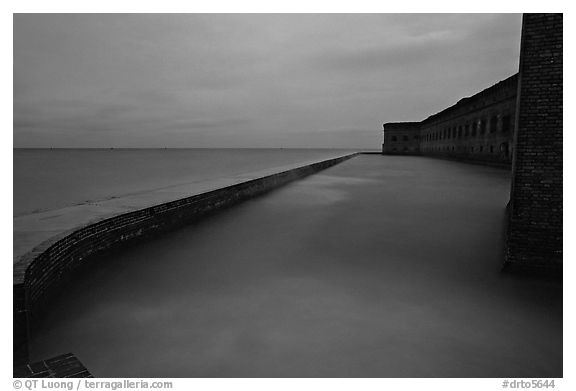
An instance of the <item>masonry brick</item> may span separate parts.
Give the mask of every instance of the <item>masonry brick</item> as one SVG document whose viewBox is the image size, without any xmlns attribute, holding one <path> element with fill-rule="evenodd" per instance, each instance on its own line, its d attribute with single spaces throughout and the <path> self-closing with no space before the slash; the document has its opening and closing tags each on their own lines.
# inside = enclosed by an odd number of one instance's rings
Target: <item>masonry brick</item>
<svg viewBox="0 0 576 391">
<path fill-rule="evenodd" d="M 94 377 L 86 368 L 73 354 L 68 353 L 57 356 L 50 359 L 33 363 L 15 366 L 13 370 L 13 377 L 18 378 L 88 378 Z"/>
<path fill-rule="evenodd" d="M 523 19 L 518 95 L 516 115 L 515 142 L 516 146 L 513 157 L 513 174 L 507 235 L 506 267 L 510 269 L 562 269 L 563 179 L 562 141 L 563 135 L 563 14 L 524 14 Z"/>
</svg>

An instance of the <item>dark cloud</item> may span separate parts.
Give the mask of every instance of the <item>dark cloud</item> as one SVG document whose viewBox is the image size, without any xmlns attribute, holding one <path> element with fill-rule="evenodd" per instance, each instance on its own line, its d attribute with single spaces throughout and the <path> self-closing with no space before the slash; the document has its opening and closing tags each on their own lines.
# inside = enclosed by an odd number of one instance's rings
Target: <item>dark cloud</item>
<svg viewBox="0 0 576 391">
<path fill-rule="evenodd" d="M 125 15 L 103 14 L 16 14 L 14 20 L 14 146 L 67 146 L 106 147 L 110 146 L 269 147 L 328 147 L 379 148 L 382 122 L 400 120 L 419 120 L 517 71 L 521 15 L 460 14 L 256 14 L 147 14 Z"/>
</svg>

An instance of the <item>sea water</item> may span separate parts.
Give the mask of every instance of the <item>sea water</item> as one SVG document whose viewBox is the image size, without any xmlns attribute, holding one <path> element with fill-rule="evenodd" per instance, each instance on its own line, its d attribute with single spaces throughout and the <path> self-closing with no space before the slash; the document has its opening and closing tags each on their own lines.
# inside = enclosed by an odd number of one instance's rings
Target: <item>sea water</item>
<svg viewBox="0 0 576 391">
<path fill-rule="evenodd" d="M 327 149 L 14 149 L 14 216 L 53 209 L 176 185 L 214 179 L 311 160 L 331 157 L 352 151 Z"/>
</svg>

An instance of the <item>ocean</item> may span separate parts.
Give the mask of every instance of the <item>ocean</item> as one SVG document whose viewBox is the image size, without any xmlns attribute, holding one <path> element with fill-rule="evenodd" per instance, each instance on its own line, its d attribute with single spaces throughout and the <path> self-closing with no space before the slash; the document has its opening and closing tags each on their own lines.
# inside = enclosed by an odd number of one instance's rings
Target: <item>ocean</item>
<svg viewBox="0 0 576 391">
<path fill-rule="evenodd" d="M 41 211 L 51 210 L 73 205 L 157 189 L 175 185 L 221 178 L 228 176 L 338 155 L 352 150 L 326 149 L 14 149 L 13 162 L 14 190 L 13 213 L 14 217 Z"/>
</svg>

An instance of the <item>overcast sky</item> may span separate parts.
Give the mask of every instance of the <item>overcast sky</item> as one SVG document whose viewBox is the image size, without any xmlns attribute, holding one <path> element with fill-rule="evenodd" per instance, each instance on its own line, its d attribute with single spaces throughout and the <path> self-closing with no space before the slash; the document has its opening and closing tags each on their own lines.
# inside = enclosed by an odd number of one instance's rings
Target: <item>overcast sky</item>
<svg viewBox="0 0 576 391">
<path fill-rule="evenodd" d="M 420 120 L 517 72 L 520 40 L 521 16 L 516 14 L 495 15 L 485 14 L 366 14 L 296 15 L 245 14 L 227 15 L 146 14 L 140 15 L 29 15 L 14 15 L 14 147 L 322 147 L 376 149 L 380 147 L 383 122 Z"/>
</svg>

